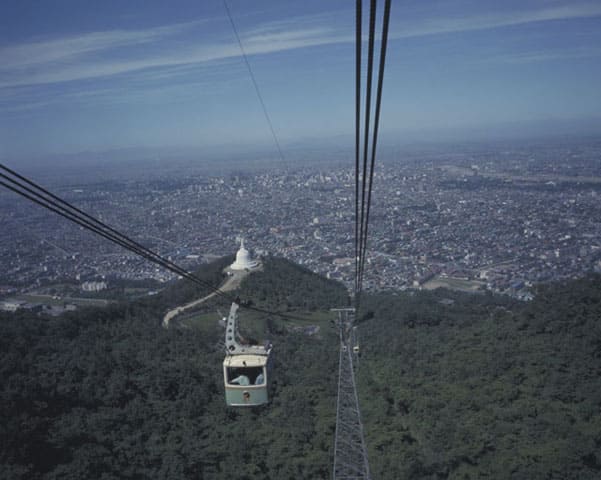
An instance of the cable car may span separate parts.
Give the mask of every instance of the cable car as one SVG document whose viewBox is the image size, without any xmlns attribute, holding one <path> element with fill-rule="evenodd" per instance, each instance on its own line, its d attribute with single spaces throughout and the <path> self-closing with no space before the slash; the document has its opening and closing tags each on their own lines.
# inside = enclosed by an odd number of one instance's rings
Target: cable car
<svg viewBox="0 0 601 480">
<path fill-rule="evenodd" d="M 268 341 L 263 345 L 243 345 L 237 341 L 237 312 L 239 305 L 234 302 L 231 307 L 229 315 L 227 319 L 225 336 L 226 356 L 223 362 L 223 367 L 226 405 L 231 406 L 257 406 L 265 404 L 269 401 L 268 389 L 271 366 L 271 345 Z"/>
</svg>

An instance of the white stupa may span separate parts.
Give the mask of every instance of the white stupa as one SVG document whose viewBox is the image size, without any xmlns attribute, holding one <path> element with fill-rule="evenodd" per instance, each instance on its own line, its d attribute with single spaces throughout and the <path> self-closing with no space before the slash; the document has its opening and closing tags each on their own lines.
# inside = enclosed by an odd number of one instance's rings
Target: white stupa
<svg viewBox="0 0 601 480">
<path fill-rule="evenodd" d="M 252 259 L 248 250 L 244 246 L 244 239 L 241 239 L 241 245 L 236 255 L 236 259 L 234 263 L 230 267 L 231 270 L 248 270 L 256 268 L 258 265 L 258 261 Z"/>
</svg>

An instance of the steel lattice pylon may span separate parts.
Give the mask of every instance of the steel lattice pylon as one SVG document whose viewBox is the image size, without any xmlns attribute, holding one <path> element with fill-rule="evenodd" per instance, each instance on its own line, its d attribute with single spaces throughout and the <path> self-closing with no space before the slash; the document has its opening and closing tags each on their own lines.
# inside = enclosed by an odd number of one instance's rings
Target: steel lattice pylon
<svg viewBox="0 0 601 480">
<path fill-rule="evenodd" d="M 370 475 L 367 451 L 363 435 L 363 431 L 356 388 L 353 366 L 353 351 L 352 328 L 354 317 L 354 308 L 334 309 L 339 315 L 340 341 L 339 373 L 336 428 L 335 441 L 333 476 L 334 480 L 353 479 L 371 479 Z"/>
</svg>

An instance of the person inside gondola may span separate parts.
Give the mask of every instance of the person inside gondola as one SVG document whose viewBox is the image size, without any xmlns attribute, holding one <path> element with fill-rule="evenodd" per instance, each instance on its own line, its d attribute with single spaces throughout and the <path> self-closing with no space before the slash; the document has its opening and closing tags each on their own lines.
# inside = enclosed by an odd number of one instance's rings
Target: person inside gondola
<svg viewBox="0 0 601 480">
<path fill-rule="evenodd" d="M 243 386 L 247 386 L 250 384 L 249 377 L 245 375 L 241 374 L 235 378 L 230 381 L 231 384 L 237 384 Z"/>
</svg>

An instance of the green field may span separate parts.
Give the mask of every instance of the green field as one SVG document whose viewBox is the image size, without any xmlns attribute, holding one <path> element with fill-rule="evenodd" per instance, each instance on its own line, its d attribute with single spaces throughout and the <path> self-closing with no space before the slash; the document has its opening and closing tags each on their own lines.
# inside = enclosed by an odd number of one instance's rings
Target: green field
<svg viewBox="0 0 601 480">
<path fill-rule="evenodd" d="M 112 303 L 111 301 L 102 299 L 96 299 L 73 297 L 55 297 L 51 295 L 31 294 L 27 295 L 20 295 L 15 299 L 35 304 L 41 304 L 55 306 L 62 306 L 65 304 L 71 304 L 82 307 L 83 306 L 89 306 L 104 307 Z"/>
<path fill-rule="evenodd" d="M 486 285 L 484 282 L 473 280 L 468 280 L 449 277 L 446 278 L 438 276 L 424 283 L 422 287 L 427 290 L 433 290 L 437 288 L 446 288 L 466 292 L 476 292 Z"/>
<path fill-rule="evenodd" d="M 335 313 L 326 311 L 289 313 L 295 318 L 289 319 L 287 318 L 273 317 L 268 322 L 268 315 L 254 311 L 241 309 L 238 316 L 240 333 L 244 336 L 248 336 L 251 339 L 260 341 L 269 335 L 270 328 L 280 331 L 288 331 L 298 327 L 319 326 L 319 333 L 323 334 L 336 331 L 333 322 L 337 318 Z M 217 311 L 209 313 L 200 313 L 192 314 L 179 320 L 182 325 L 205 332 L 213 331 L 217 328 L 222 329 L 218 323 L 221 317 Z M 220 309 L 221 314 L 224 316 L 228 314 L 230 310 L 224 309 Z"/>
</svg>

